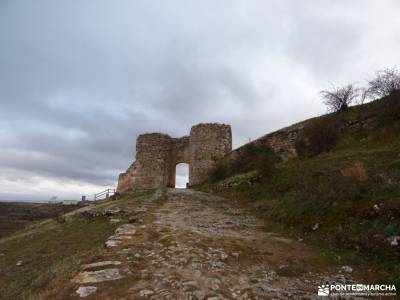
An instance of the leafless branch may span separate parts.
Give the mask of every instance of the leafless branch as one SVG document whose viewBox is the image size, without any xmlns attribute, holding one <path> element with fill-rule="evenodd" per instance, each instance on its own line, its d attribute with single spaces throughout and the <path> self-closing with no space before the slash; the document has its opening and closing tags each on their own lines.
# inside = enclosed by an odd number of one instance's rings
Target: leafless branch
<svg viewBox="0 0 400 300">
<path fill-rule="evenodd" d="M 332 90 L 325 90 L 320 92 L 320 93 L 324 99 L 324 103 L 328 108 L 329 111 L 333 112 L 337 112 L 345 110 L 356 100 L 359 95 L 359 89 L 355 88 L 351 83 L 349 85 L 341 87 L 333 87 Z"/>
<path fill-rule="evenodd" d="M 399 70 L 395 67 L 391 68 L 376 72 L 376 77 L 368 82 L 369 87 L 368 87 L 366 95 L 370 98 L 380 98 L 384 97 L 389 96 L 400 90 L 400 74 Z"/>
</svg>

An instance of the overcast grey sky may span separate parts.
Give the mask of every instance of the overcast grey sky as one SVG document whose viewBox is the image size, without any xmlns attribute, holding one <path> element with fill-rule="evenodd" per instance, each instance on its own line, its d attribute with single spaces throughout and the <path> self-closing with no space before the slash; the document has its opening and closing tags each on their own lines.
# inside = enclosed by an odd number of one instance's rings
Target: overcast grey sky
<svg viewBox="0 0 400 300">
<path fill-rule="evenodd" d="M 257 0 L 204 0 L 200 1 L 70 0 L 0 0 L 0 199 L 46 199 L 54 195 L 65 198 L 96 192 L 104 187 L 115 186 L 118 173 L 127 168 L 134 158 L 135 140 L 139 133 L 160 131 L 178 137 L 188 133 L 192 125 L 201 122 L 224 122 L 232 125 L 235 147 L 273 130 L 325 112 L 317 93 L 331 84 L 362 83 L 377 70 L 398 64 L 400 49 L 400 2 L 396 0 L 329 0 Z"/>
</svg>

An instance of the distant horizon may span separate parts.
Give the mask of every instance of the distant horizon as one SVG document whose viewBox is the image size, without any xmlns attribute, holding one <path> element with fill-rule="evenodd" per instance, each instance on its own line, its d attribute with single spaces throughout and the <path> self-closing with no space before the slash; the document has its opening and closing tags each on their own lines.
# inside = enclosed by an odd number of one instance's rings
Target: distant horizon
<svg viewBox="0 0 400 300">
<path fill-rule="evenodd" d="M 0 203 L 11 203 L 15 202 L 22 203 L 60 203 L 64 200 L 58 200 L 54 201 L 48 200 L 8 200 L 0 199 Z"/>
<path fill-rule="evenodd" d="M 14 202 L 25 203 L 62 203 L 63 201 L 70 200 L 80 201 L 82 199 L 73 199 L 65 198 L 67 199 L 57 200 L 40 200 L 42 199 L 30 200 L 23 199 L 15 200 L 8 200 L 0 199 L 0 203 L 10 203 Z M 95 201 L 92 199 L 85 199 L 88 201 Z"/>
<path fill-rule="evenodd" d="M 59 203 L 64 201 L 65 200 L 81 200 L 81 196 L 73 195 L 70 197 L 60 197 L 56 196 L 56 198 L 47 196 L 36 195 L 32 195 L 30 198 L 28 195 L 24 195 L 20 197 L 17 198 L 18 195 L 10 195 L 10 197 L 6 197 L 0 198 L 0 203 L 3 202 L 18 202 L 39 203 Z M 91 197 L 86 196 L 87 199 L 90 200 L 93 198 L 93 194 Z"/>
</svg>

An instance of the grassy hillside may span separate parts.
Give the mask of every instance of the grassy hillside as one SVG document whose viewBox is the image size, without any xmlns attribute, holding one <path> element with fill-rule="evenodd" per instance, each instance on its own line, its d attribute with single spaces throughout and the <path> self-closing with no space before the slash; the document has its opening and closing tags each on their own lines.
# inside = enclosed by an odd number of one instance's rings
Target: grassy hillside
<svg viewBox="0 0 400 300">
<path fill-rule="evenodd" d="M 382 99 L 363 105 L 352 107 L 346 111 L 332 114 L 306 121 L 305 126 L 296 143 L 296 149 L 300 156 L 285 162 L 281 161 L 268 149 L 261 149 L 249 144 L 243 154 L 234 161 L 220 161 L 210 176 L 209 182 L 198 188 L 210 191 L 237 199 L 267 220 L 280 225 L 281 229 L 296 237 L 322 247 L 338 259 L 346 253 L 356 259 L 362 257 L 386 272 L 391 279 L 400 282 L 400 246 L 390 244 L 400 235 L 400 96 L 395 97 Z"/>
<path fill-rule="evenodd" d="M 81 263 L 89 260 L 99 254 L 104 247 L 104 242 L 114 231 L 117 225 L 110 223 L 109 217 L 105 216 L 103 212 L 109 209 L 117 207 L 122 211 L 117 217 L 121 219 L 127 218 L 125 213 L 138 206 L 147 195 L 138 194 L 136 195 L 127 195 L 117 200 L 100 201 L 95 204 L 53 219 L 49 219 L 33 225 L 0 240 L 0 300 L 19 299 L 52 299 L 52 293 L 58 290 L 70 280 L 72 275 L 79 270 Z M 86 213 L 80 213 L 83 211 L 92 211 L 99 212 L 94 214 Z"/>
</svg>

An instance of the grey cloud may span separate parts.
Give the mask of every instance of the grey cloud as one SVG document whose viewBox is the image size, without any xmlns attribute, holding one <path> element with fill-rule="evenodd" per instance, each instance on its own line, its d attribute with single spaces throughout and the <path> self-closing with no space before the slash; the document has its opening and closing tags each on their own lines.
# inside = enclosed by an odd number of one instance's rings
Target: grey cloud
<svg viewBox="0 0 400 300">
<path fill-rule="evenodd" d="M 81 183 L 93 188 L 114 185 L 118 174 L 133 160 L 136 135 L 145 132 L 161 131 L 177 137 L 187 134 L 191 126 L 199 122 L 223 122 L 232 124 L 235 147 L 248 140 L 305 118 L 324 113 L 325 109 L 318 98 L 317 92 L 328 84 L 362 80 L 376 69 L 396 64 L 400 47 L 398 41 L 400 29 L 394 16 L 400 7 L 398 1 L 274 1 L 134 1 L 122 0 L 111 2 L 103 0 L 85 1 L 18 0 L 0 2 L 0 175 L 0 186 L 21 181 L 21 193 L 27 195 L 23 188 L 36 184 L 29 177 L 38 176 L 57 184 L 68 181 L 71 186 Z M 44 187 L 37 195 L 53 194 L 53 189 Z M 0 199 L 11 195 L 3 193 Z"/>
</svg>

